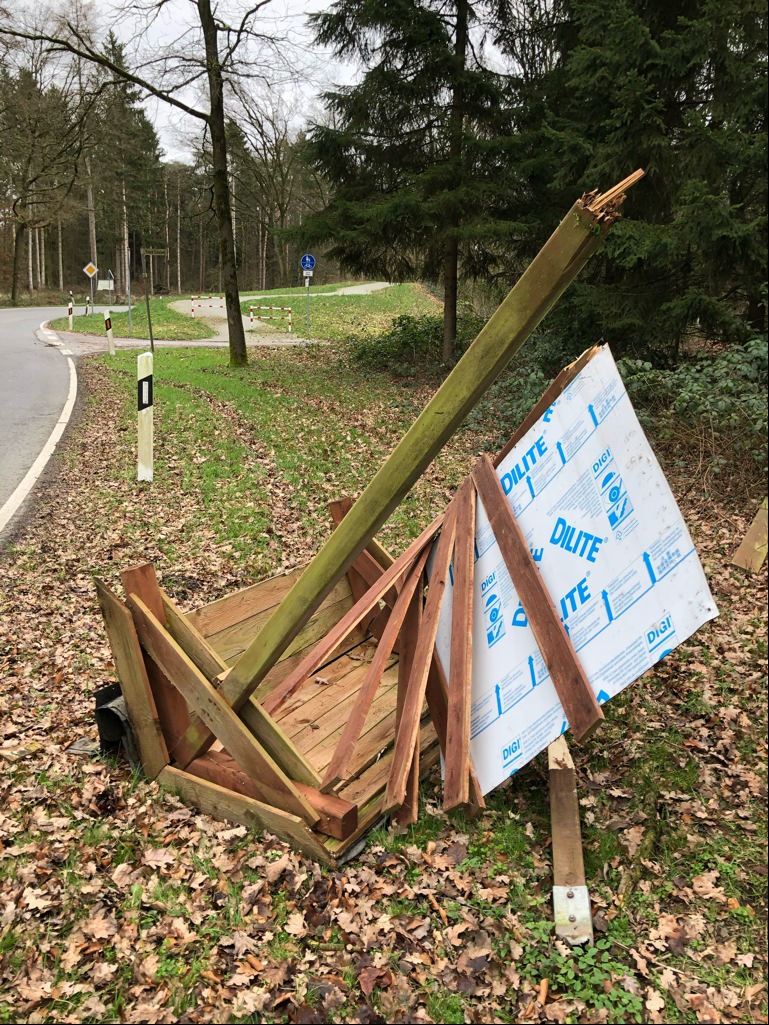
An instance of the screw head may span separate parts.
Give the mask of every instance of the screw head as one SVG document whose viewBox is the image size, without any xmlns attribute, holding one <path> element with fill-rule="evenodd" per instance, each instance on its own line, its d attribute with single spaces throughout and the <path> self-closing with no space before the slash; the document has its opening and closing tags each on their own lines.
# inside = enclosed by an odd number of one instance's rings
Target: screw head
<svg viewBox="0 0 769 1025">
<path fill-rule="evenodd" d="M 570 915 L 569 918 L 569 922 L 571 923 L 575 923 L 576 921 L 576 916 L 574 915 Z"/>
<path fill-rule="evenodd" d="M 569 898 L 573 898 L 574 896 L 574 891 L 570 889 L 570 890 L 567 891 L 567 897 Z"/>
</svg>

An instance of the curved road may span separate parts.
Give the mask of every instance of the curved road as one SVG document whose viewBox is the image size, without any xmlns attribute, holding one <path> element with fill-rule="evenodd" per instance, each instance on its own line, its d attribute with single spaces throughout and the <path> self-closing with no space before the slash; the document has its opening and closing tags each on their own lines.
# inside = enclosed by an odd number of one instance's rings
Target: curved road
<svg viewBox="0 0 769 1025">
<path fill-rule="evenodd" d="M 20 508 L 43 469 L 66 425 L 73 406 L 77 388 L 74 362 L 55 334 L 42 330 L 42 323 L 66 314 L 66 307 L 0 309 L 0 538 Z"/>
</svg>

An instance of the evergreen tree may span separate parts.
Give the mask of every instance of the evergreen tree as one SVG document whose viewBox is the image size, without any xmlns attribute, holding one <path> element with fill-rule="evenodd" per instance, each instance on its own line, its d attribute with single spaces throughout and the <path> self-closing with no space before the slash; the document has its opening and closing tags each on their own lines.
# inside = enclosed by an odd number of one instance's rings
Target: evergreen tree
<svg viewBox="0 0 769 1025">
<path fill-rule="evenodd" d="M 556 364 L 602 336 L 619 352 L 673 361 L 690 338 L 728 341 L 766 330 L 767 179 L 766 96 L 767 10 L 759 0 L 563 0 L 551 29 L 557 59 L 539 75 L 519 82 L 521 103 L 517 164 L 530 189 L 532 217 L 522 257 L 542 244 L 558 214 L 580 189 L 608 186 L 640 165 L 648 176 L 628 197 L 621 220 L 598 255 L 548 321 L 549 334 L 557 340 Z"/>
<path fill-rule="evenodd" d="M 325 94 L 330 123 L 314 125 L 309 134 L 310 159 L 327 179 L 334 193 L 325 211 L 302 224 L 302 239 L 307 243 L 330 242 L 329 255 L 353 271 L 400 280 L 418 277 L 444 281 L 444 360 L 453 357 L 456 334 L 457 278 L 496 272 L 501 241 L 510 234 L 509 214 L 516 187 L 507 157 L 512 126 L 508 79 L 488 64 L 484 48 L 496 36 L 498 3 L 461 0 L 340 0 L 312 18 L 318 43 L 331 47 L 338 58 L 355 58 L 365 70 L 360 83 Z"/>
</svg>

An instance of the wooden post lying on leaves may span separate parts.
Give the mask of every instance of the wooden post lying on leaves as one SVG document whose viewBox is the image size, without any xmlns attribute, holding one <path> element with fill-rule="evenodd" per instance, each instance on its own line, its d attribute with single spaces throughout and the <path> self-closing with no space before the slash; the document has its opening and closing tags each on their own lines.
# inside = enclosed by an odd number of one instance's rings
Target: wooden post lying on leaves
<svg viewBox="0 0 769 1025">
<path fill-rule="evenodd" d="M 589 895 L 586 883 L 581 836 L 579 808 L 574 764 L 564 737 L 560 737 L 548 747 L 553 868 L 553 903 L 556 935 L 572 946 L 593 942 L 593 930 Z"/>
<path fill-rule="evenodd" d="M 478 401 L 560 297 L 599 246 L 616 218 L 626 190 L 644 175 L 639 170 L 604 194 L 592 193 L 578 200 L 384 464 L 257 636 L 224 679 L 222 692 L 238 711 L 323 600 L 426 469 Z"/>
</svg>

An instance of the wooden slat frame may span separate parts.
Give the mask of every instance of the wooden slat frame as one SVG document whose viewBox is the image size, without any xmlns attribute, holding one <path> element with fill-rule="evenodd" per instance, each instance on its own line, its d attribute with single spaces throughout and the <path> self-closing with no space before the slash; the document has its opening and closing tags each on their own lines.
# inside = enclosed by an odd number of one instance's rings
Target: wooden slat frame
<svg viewBox="0 0 769 1025">
<path fill-rule="evenodd" d="M 422 591 L 417 591 L 411 599 L 401 635 L 401 655 L 398 666 L 398 683 L 395 736 L 397 736 L 403 712 L 408 687 L 408 683 L 412 670 L 422 624 L 424 603 Z M 417 742 L 406 786 L 406 792 L 403 803 L 393 814 L 393 823 L 402 828 L 415 823 L 418 816 L 418 790 L 420 766 L 419 742 Z M 420 576 L 422 581 L 424 567 L 420 566 Z"/>
<path fill-rule="evenodd" d="M 490 459 L 484 455 L 478 462 L 473 472 L 478 492 L 485 508 L 502 556 L 528 620 L 575 738 L 583 739 L 593 732 L 604 717 L 593 691 L 550 597 L 517 521 L 509 505 Z"/>
</svg>

